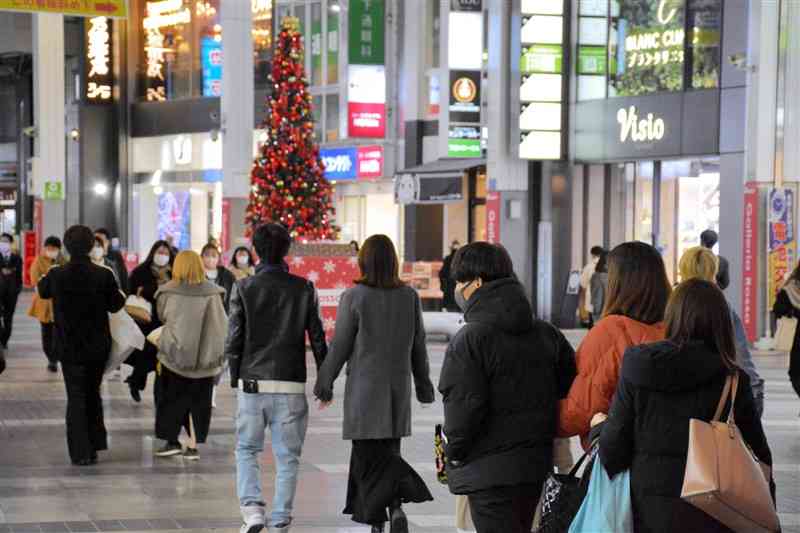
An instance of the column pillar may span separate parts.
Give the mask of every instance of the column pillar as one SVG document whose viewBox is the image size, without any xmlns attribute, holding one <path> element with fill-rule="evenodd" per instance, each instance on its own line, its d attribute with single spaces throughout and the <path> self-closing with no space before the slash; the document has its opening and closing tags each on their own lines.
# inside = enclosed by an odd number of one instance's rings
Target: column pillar
<svg viewBox="0 0 800 533">
<path fill-rule="evenodd" d="M 32 195 L 43 199 L 45 182 L 58 182 L 64 189 L 64 195 L 78 193 L 66 189 L 65 75 L 64 46 L 64 29 L 63 16 L 59 14 L 38 13 L 33 15 L 34 85 L 34 123 L 36 130 L 34 153 L 36 160 L 34 167 Z M 65 229 L 65 201 L 61 200 L 44 200 L 42 236 L 63 235 Z"/>
</svg>

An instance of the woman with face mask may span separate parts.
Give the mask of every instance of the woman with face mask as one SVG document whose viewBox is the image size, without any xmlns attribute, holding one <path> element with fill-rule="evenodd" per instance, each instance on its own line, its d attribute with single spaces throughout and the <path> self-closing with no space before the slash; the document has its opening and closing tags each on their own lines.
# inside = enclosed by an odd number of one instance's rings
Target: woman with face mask
<svg viewBox="0 0 800 533">
<path fill-rule="evenodd" d="M 145 261 L 134 269 L 129 280 L 130 294 L 139 296 L 155 305 L 155 295 L 159 288 L 171 280 L 172 276 L 172 266 L 175 255 L 172 248 L 168 242 L 162 240 L 155 243 L 151 249 Z M 155 371 L 156 359 L 156 347 L 148 342 L 142 351 L 137 350 L 126 360 L 126 364 L 133 366 L 133 372 L 126 381 L 129 385 L 131 396 L 137 403 L 141 401 L 141 391 L 145 390 L 148 373 Z M 146 324 L 139 323 L 140 328 L 146 337 L 154 330 L 161 326 L 157 314 L 153 311 L 151 322 Z"/>
<path fill-rule="evenodd" d="M 0 326 L 0 344 L 5 349 L 11 336 L 13 319 L 19 295 L 22 289 L 22 274 L 23 266 L 21 257 L 13 249 L 14 236 L 4 232 L 0 237 L 0 278 L 2 278 L 2 288 L 0 292 L 3 309 L 1 316 L 2 322 Z"/>
<path fill-rule="evenodd" d="M 58 372 L 58 364 L 53 345 L 53 335 L 54 321 L 52 300 L 40 298 L 35 291 L 32 303 L 27 315 L 40 321 L 42 344 L 43 350 L 48 360 L 48 370 L 52 372 Z M 50 236 L 45 241 L 43 250 L 35 259 L 30 268 L 30 277 L 35 288 L 40 280 L 52 267 L 64 265 L 65 261 L 61 253 L 62 242 L 58 237 Z"/>
<path fill-rule="evenodd" d="M 223 297 L 223 302 L 226 313 L 228 313 L 231 292 L 236 279 L 232 272 L 222 266 L 220 253 L 217 247 L 212 242 L 202 248 L 201 256 L 207 280 L 224 289 L 225 293 Z"/>
<path fill-rule="evenodd" d="M 253 256 L 249 249 L 245 247 L 239 247 L 234 252 L 229 269 L 238 281 L 254 275 L 255 273 Z"/>
<path fill-rule="evenodd" d="M 106 256 L 105 248 L 103 240 L 99 237 L 95 237 L 94 245 L 90 253 L 90 259 L 93 264 L 106 268 L 111 271 L 114 276 L 117 285 L 121 287 L 119 277 L 113 266 Z"/>
</svg>

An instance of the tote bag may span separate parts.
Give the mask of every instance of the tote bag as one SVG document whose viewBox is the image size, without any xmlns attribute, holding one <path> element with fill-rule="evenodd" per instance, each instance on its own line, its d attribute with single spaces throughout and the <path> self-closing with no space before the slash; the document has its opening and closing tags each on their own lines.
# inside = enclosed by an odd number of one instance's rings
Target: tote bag
<svg viewBox="0 0 800 533">
<path fill-rule="evenodd" d="M 630 493 L 630 472 L 627 470 L 610 479 L 600 460 L 592 470 L 592 472 L 587 494 L 569 529 L 569 533 L 633 533 L 633 524 L 632 507 Z"/>
<path fill-rule="evenodd" d="M 788 352 L 792 350 L 798 324 L 798 320 L 795 318 L 783 317 L 778 320 L 777 330 L 775 334 L 775 350 Z"/>
<path fill-rule="evenodd" d="M 144 349 L 145 343 L 145 338 L 139 327 L 127 312 L 123 309 L 115 313 L 109 313 L 109 325 L 112 341 L 112 346 L 108 362 L 105 369 L 105 373 L 109 373 L 120 366 L 134 350 L 140 350 Z"/>
<path fill-rule="evenodd" d="M 737 373 L 727 378 L 715 415 L 710 423 L 691 418 L 687 462 L 681 496 L 683 500 L 700 509 L 734 531 L 743 533 L 774 532 L 780 529 L 779 520 L 772 501 L 768 481 L 763 470 L 742 438 L 734 419 L 734 407 L 739 378 Z M 730 393 L 731 408 L 726 422 L 721 422 L 720 417 Z"/>
<path fill-rule="evenodd" d="M 138 322 L 144 324 L 149 324 L 152 320 L 153 308 L 152 304 L 140 296 L 136 295 L 131 295 L 126 299 L 125 310 Z"/>
<path fill-rule="evenodd" d="M 591 472 L 597 468 L 593 467 L 598 446 L 593 445 L 591 449 L 585 453 L 568 474 L 559 474 L 551 473 L 544 483 L 534 522 L 534 532 L 539 533 L 566 533 L 583 502 L 587 493 Z M 577 475 L 583 463 L 588 460 L 587 465 L 581 476 Z"/>
</svg>

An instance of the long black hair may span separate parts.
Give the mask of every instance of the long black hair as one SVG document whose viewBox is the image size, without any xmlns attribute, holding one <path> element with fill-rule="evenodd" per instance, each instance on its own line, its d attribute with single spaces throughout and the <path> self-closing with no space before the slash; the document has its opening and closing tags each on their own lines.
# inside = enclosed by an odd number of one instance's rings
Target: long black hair
<svg viewBox="0 0 800 533">
<path fill-rule="evenodd" d="M 173 247 L 165 240 L 158 240 L 152 246 L 148 255 L 145 260 L 140 266 L 150 269 L 153 265 L 153 260 L 157 250 L 162 247 L 165 247 L 169 250 L 170 260 L 169 264 L 170 266 L 174 264 L 175 256 L 175 252 Z"/>
<path fill-rule="evenodd" d="M 236 261 L 236 257 L 241 250 L 247 253 L 249 260 L 249 266 L 255 266 L 254 263 L 253 255 L 249 248 L 245 246 L 241 246 L 236 248 L 231 256 L 230 265 L 234 267 L 239 267 Z"/>
</svg>

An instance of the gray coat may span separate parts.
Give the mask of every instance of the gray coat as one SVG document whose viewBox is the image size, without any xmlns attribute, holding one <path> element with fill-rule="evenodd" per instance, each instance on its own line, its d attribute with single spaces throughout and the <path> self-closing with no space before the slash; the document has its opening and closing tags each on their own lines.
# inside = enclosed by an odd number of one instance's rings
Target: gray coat
<svg viewBox="0 0 800 533">
<path fill-rule="evenodd" d="M 411 383 L 413 375 L 418 401 L 431 404 L 435 399 L 434 388 L 429 375 L 429 366 L 420 300 L 415 290 L 408 287 L 393 289 L 380 289 L 358 285 L 343 294 L 339 306 L 334 340 L 331 349 L 320 370 L 314 393 L 321 399 L 326 400 L 332 398 L 333 384 L 345 363 L 348 363 L 344 402 L 343 439 L 348 440 L 375 439 L 396 439 L 411 435 Z"/>
</svg>

